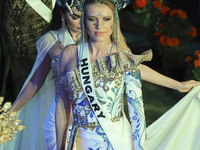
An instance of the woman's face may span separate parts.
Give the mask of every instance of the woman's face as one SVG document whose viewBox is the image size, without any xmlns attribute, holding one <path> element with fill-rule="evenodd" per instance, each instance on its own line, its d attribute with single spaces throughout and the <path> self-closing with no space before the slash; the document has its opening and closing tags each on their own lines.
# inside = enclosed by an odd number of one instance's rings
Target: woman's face
<svg viewBox="0 0 200 150">
<path fill-rule="evenodd" d="M 87 33 L 89 34 L 90 38 L 90 40 L 97 42 L 99 41 L 100 42 L 107 40 L 110 40 L 110 37 L 113 31 L 113 27 L 114 21 L 113 23 L 114 17 L 113 12 L 111 8 L 109 6 L 102 4 L 94 4 L 86 6 L 86 10 L 85 21 Z"/>
<path fill-rule="evenodd" d="M 65 20 L 66 21 L 68 30 L 76 33 L 81 31 L 80 20 L 81 14 L 82 13 L 77 11 L 75 6 L 71 7 L 71 8 L 74 13 L 75 14 L 70 14 L 70 11 L 67 11 L 61 15 Z"/>
</svg>

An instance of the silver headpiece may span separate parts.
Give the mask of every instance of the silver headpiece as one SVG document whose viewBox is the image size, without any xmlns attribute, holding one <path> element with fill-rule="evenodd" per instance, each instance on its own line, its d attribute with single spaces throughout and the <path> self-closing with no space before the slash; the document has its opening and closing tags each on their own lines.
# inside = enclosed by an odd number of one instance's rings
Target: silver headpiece
<svg viewBox="0 0 200 150">
<path fill-rule="evenodd" d="M 114 4 L 115 8 L 115 9 L 120 10 L 126 7 L 128 3 L 129 4 L 130 4 L 130 0 L 112 0 Z"/>
<path fill-rule="evenodd" d="M 61 6 L 62 7 L 67 7 L 72 15 L 73 13 L 73 11 L 71 9 L 72 6 L 75 6 L 79 12 L 80 11 L 81 11 L 84 4 L 85 3 L 81 3 L 85 1 L 86 0 L 72 0 L 70 1 L 71 3 L 70 2 L 69 4 L 69 0 L 56 0 L 57 5 Z"/>
</svg>

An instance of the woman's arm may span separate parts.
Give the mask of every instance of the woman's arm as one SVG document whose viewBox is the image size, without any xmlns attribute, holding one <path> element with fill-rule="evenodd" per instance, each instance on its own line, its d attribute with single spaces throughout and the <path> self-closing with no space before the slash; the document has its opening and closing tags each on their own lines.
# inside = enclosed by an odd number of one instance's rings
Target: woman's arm
<svg viewBox="0 0 200 150">
<path fill-rule="evenodd" d="M 66 91 L 62 85 L 59 85 L 59 95 L 56 104 L 55 120 L 56 126 L 56 133 L 57 149 L 60 150 L 64 150 L 65 148 L 66 143 L 66 138 L 68 125 L 71 109 L 71 103 L 69 98 L 66 97 L 69 97 Z"/>
<path fill-rule="evenodd" d="M 11 112 L 18 111 L 36 94 L 40 89 L 44 83 L 47 76 L 51 68 L 51 61 L 55 56 L 60 54 L 62 47 L 61 43 L 57 41 L 48 51 L 48 52 L 44 59 L 40 65 L 34 73 L 30 80 L 27 84 L 26 86 L 17 98 L 12 106 L 9 111 Z"/>
<path fill-rule="evenodd" d="M 18 111 L 33 97 L 42 86 L 48 74 L 51 67 L 51 60 L 49 55 L 47 54 L 44 59 L 40 66 L 38 68 L 35 72 L 30 80 L 26 86 L 15 101 L 12 105 L 9 111 L 11 112 Z"/>
<path fill-rule="evenodd" d="M 200 86 L 200 82 L 198 82 L 194 80 L 187 81 L 183 82 L 180 82 L 168 77 L 161 74 L 157 72 L 145 65 L 140 64 L 141 77 L 143 81 L 144 80 L 150 82 L 154 84 L 155 84 L 169 88 L 177 90 L 180 92 L 188 92 L 195 86 Z"/>
<path fill-rule="evenodd" d="M 56 124 L 56 131 L 57 149 L 60 150 L 64 150 L 65 146 L 66 137 L 68 125 L 69 120 L 71 111 L 71 102 L 68 93 L 63 85 L 60 84 L 62 84 L 61 82 L 59 83 L 58 92 L 58 96 L 56 104 L 55 120 Z M 69 46 L 62 50 L 60 57 L 59 68 L 59 80 L 60 82 L 61 80 L 61 78 L 66 75 L 67 65 L 71 63 L 70 59 L 72 59 L 71 55 L 72 53 L 69 47 Z"/>
</svg>

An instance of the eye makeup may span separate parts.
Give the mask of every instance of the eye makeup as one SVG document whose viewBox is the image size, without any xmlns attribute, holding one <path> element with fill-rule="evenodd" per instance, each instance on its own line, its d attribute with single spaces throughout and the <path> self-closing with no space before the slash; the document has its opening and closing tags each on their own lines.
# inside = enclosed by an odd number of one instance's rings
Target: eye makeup
<svg viewBox="0 0 200 150">
<path fill-rule="evenodd" d="M 81 18 L 81 16 L 77 14 L 76 15 L 73 11 L 73 14 L 69 13 L 67 15 L 71 22 L 72 21 L 76 20 L 80 18 Z"/>
</svg>

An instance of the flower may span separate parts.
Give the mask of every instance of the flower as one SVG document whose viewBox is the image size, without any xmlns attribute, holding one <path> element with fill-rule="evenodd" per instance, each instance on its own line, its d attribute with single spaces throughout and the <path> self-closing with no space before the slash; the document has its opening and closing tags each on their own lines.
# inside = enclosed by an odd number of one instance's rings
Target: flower
<svg viewBox="0 0 200 150">
<path fill-rule="evenodd" d="M 180 18 L 187 19 L 187 17 L 186 13 L 181 10 L 182 9 L 174 9 L 170 11 L 169 14 L 171 17 L 175 17 Z"/>
<path fill-rule="evenodd" d="M 196 50 L 195 53 L 196 57 L 197 56 L 200 54 L 200 50 Z"/>
<path fill-rule="evenodd" d="M 161 8 L 162 6 L 162 1 L 154 0 L 153 3 L 154 7 L 157 8 Z"/>
<path fill-rule="evenodd" d="M 164 26 L 164 24 L 162 23 L 160 24 L 159 25 L 160 28 Z"/>
<path fill-rule="evenodd" d="M 193 70 L 192 68 L 193 77 L 195 80 L 200 81 L 200 50 L 196 50 L 195 52 L 195 56 L 191 59 L 194 61 L 192 61 L 194 65 Z"/>
<path fill-rule="evenodd" d="M 158 31 L 154 33 L 156 34 L 154 35 L 159 36 L 162 32 L 161 31 Z"/>
<path fill-rule="evenodd" d="M 172 17 L 176 17 L 178 12 L 178 10 L 176 9 L 174 9 L 170 11 L 169 15 Z"/>
<path fill-rule="evenodd" d="M 166 6 L 164 8 L 163 6 L 160 10 L 160 14 L 161 12 L 164 16 L 169 10 L 170 12 L 170 8 Z"/>
<path fill-rule="evenodd" d="M 147 0 L 135 0 L 135 2 L 133 4 L 133 8 L 136 9 L 145 7 L 147 3 Z"/>
<path fill-rule="evenodd" d="M 194 66 L 196 67 L 200 67 L 200 59 L 198 59 L 194 61 Z"/>
<path fill-rule="evenodd" d="M 164 46 L 167 46 L 166 41 L 165 41 L 167 37 L 165 36 L 167 35 L 164 35 L 160 36 L 160 41 L 159 39 L 160 43 Z"/>
<path fill-rule="evenodd" d="M 171 47 L 175 47 L 179 45 L 179 39 L 177 38 L 172 38 L 172 40 L 169 36 L 167 39 L 166 37 L 166 44 Z"/>
<path fill-rule="evenodd" d="M 191 56 L 187 56 L 185 60 L 187 63 L 191 61 L 192 59 L 192 57 Z"/>
<path fill-rule="evenodd" d="M 162 35 L 160 38 L 160 42 L 162 45 L 167 47 L 167 46 L 171 47 L 175 47 L 179 45 L 179 41 L 180 42 L 178 38 L 172 38 L 165 36 L 167 35 Z"/>
<path fill-rule="evenodd" d="M 147 40 L 154 46 L 157 47 L 159 55 L 163 55 L 163 59 L 177 67 L 182 67 L 186 64 L 185 60 L 187 52 L 185 50 L 187 47 L 187 43 L 197 34 L 197 30 L 193 26 L 187 18 L 187 14 L 183 10 L 179 9 L 171 9 L 168 4 L 167 0 L 135 0 L 132 6 L 136 9 L 141 8 L 137 10 L 133 10 L 133 22 L 146 31 L 142 32 Z M 200 66 L 199 68 L 199 75 L 200 73 Z M 192 59 L 192 63 L 195 61 Z"/>
<path fill-rule="evenodd" d="M 190 36 L 195 37 L 197 34 L 197 30 L 194 26 L 193 28 L 192 26 L 191 31 L 190 31 L 186 34 L 192 35 Z"/>
</svg>

